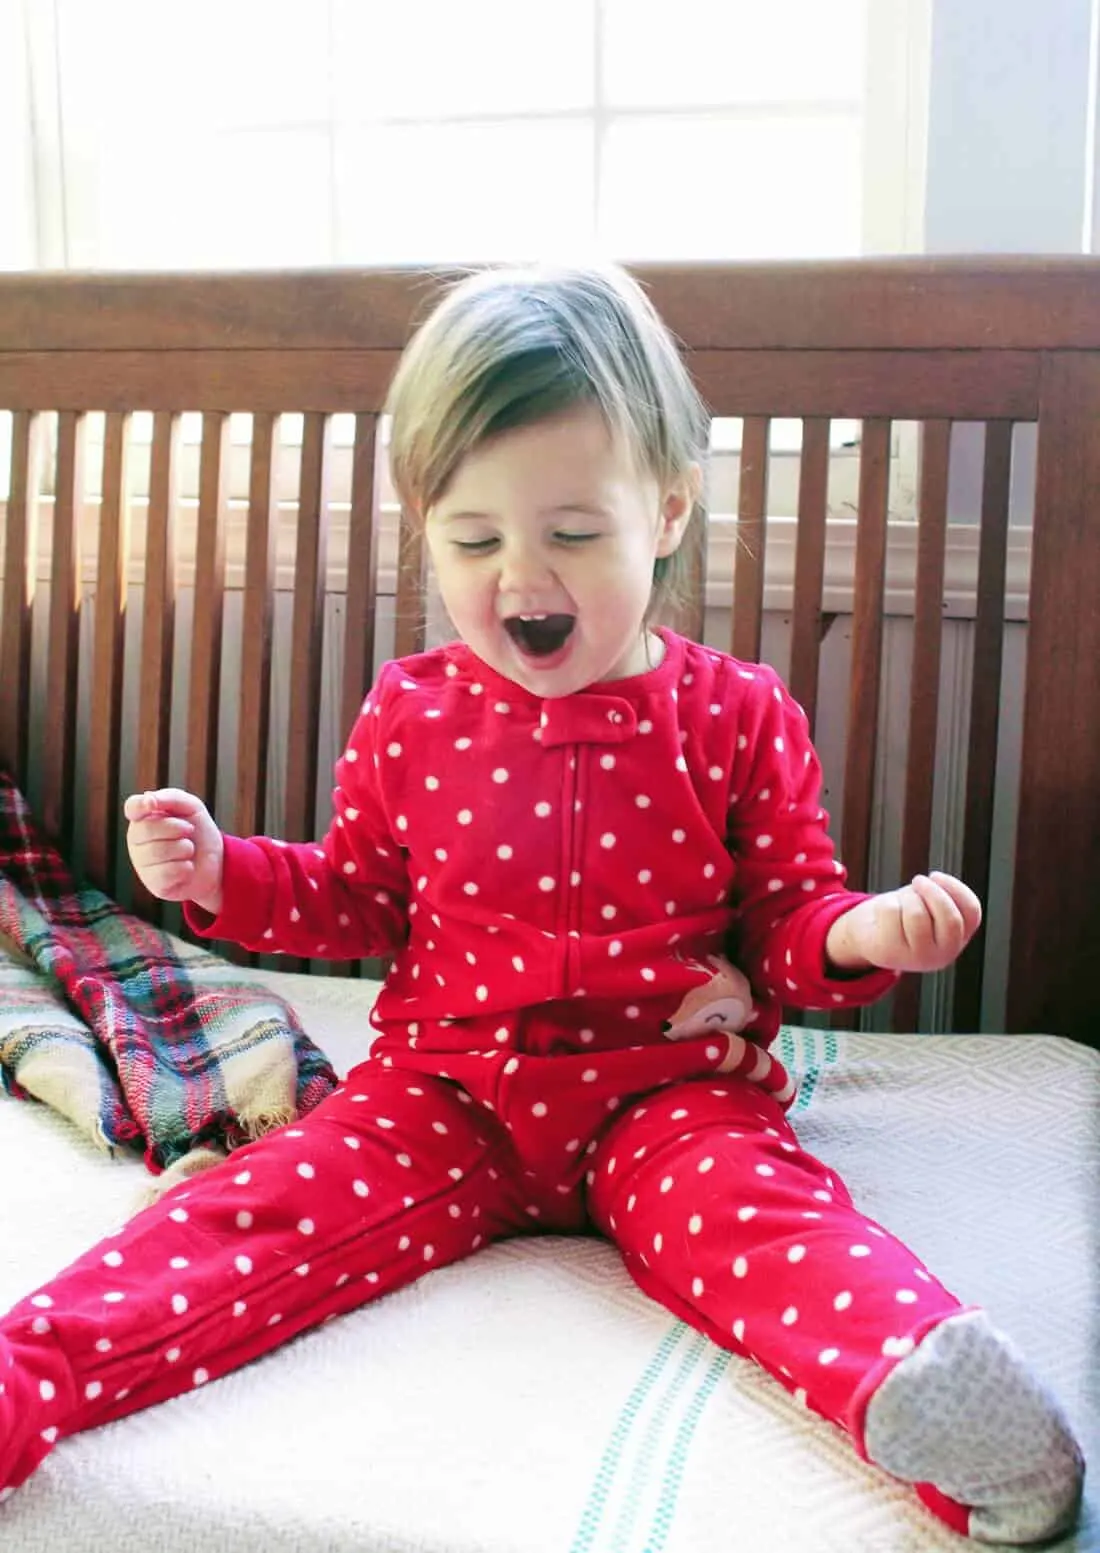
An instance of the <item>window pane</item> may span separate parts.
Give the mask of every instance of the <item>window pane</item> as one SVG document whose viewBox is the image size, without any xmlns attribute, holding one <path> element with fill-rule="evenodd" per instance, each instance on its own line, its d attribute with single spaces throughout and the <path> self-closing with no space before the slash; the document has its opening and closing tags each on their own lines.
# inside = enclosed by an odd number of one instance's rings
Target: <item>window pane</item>
<svg viewBox="0 0 1100 1553">
<path fill-rule="evenodd" d="M 67 214 L 70 262 L 76 267 L 164 268 L 271 267 L 328 263 L 332 260 L 329 137 L 325 130 L 266 130 L 184 135 L 178 126 L 151 126 L 146 135 L 111 132 L 70 144 L 67 153 Z"/>
<path fill-rule="evenodd" d="M 367 131 L 342 131 L 337 137 L 338 260 L 345 263 L 400 263 L 532 258 L 563 253 L 591 240 L 593 220 L 592 128 L 583 122 L 532 120 L 508 123 L 395 126 Z"/>
<path fill-rule="evenodd" d="M 592 106 L 594 90 L 594 0 L 555 0 L 551 8 L 535 7 L 512 0 L 405 0 L 401 3 L 364 4 L 362 0 L 334 0 L 334 92 L 337 118 L 346 122 L 395 117 L 404 119 L 513 112 L 544 113 Z"/>
<path fill-rule="evenodd" d="M 861 252 L 861 127 L 856 119 L 727 119 L 699 118 L 612 121 L 605 138 L 599 236 L 603 246 L 623 260 L 846 256 Z"/>
<path fill-rule="evenodd" d="M 858 102 L 863 99 L 866 0 L 711 0 L 676 0 L 673 7 L 637 4 L 637 0 L 605 0 L 603 71 L 605 97 L 612 107 L 722 105 L 744 102 Z"/>
</svg>

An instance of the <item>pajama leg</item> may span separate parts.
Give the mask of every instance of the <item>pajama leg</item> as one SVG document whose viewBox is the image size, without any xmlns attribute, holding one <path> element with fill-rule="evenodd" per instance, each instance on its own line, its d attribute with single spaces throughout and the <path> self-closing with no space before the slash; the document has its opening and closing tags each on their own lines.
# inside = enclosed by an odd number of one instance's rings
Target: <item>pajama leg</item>
<svg viewBox="0 0 1100 1553">
<path fill-rule="evenodd" d="M 1018 1403 L 1023 1435 L 1047 1428 L 1057 1504 L 1048 1517 L 1045 1536 L 1069 1514 L 1080 1483 L 1071 1440 L 1052 1406 L 1024 1398 L 1030 1379 L 1017 1359 L 1001 1361 L 1005 1346 L 979 1312 L 967 1312 L 900 1241 L 857 1211 L 839 1177 L 801 1148 L 780 1107 L 769 1095 L 742 1081 L 703 1080 L 657 1093 L 633 1108 L 607 1133 L 590 1160 L 589 1203 L 596 1225 L 620 1246 L 630 1273 L 644 1290 L 723 1346 L 755 1359 L 803 1402 L 851 1434 L 860 1453 L 918 1486 L 922 1500 L 955 1529 L 981 1536 L 970 1507 L 983 1502 L 973 1493 L 958 1503 L 959 1486 L 974 1476 L 933 1474 L 928 1464 L 965 1455 L 981 1418 L 961 1419 L 965 1409 L 955 1406 L 959 1438 L 953 1442 L 947 1394 L 969 1384 L 962 1352 L 991 1377 L 988 1389 L 1006 1390 Z M 934 1401 L 941 1424 L 935 1441 L 910 1449 L 914 1425 Z M 981 1467 L 987 1481 L 1002 1447 L 998 1442 Z M 995 1517 L 987 1523 L 1008 1540 L 1009 1520 Z M 1036 1465 L 1035 1459 L 1011 1468 L 1022 1481 Z"/>
<path fill-rule="evenodd" d="M 407 1284 L 423 1273 L 466 1256 L 494 1237 L 530 1224 L 515 1201 L 513 1149 L 503 1128 L 451 1084 L 366 1063 L 353 1071 L 342 1088 L 300 1121 L 242 1149 L 148 1208 L 0 1320 L 0 1490 L 9 1492 L 30 1473 L 58 1439 L 177 1395 L 236 1369 L 319 1322 Z"/>
</svg>

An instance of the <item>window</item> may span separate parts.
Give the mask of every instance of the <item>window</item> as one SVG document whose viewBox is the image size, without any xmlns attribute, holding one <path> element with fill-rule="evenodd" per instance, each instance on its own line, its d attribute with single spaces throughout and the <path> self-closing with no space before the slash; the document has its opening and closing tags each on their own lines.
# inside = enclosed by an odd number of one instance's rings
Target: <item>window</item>
<svg viewBox="0 0 1100 1553">
<path fill-rule="evenodd" d="M 176 268 L 467 261 L 595 251 L 622 259 L 838 256 L 905 245 L 897 189 L 908 186 L 914 37 L 899 50 L 898 25 L 928 8 L 925 0 L 686 0 L 642 6 L 631 0 L 565 0 L 520 6 L 512 0 L 405 0 L 401 6 L 374 0 L 192 0 L 166 33 L 159 10 L 139 0 L 57 0 L 49 8 L 25 0 L 41 265 L 54 267 Z M 897 214 L 892 234 L 883 227 L 884 207 Z"/>
</svg>

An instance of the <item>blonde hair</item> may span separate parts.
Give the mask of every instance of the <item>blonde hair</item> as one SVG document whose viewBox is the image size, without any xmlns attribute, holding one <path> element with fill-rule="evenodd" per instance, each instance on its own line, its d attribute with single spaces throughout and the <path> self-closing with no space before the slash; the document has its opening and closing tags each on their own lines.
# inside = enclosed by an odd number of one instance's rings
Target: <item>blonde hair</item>
<svg viewBox="0 0 1100 1553">
<path fill-rule="evenodd" d="M 465 455 L 493 436 L 584 405 L 596 405 L 612 433 L 624 435 L 640 461 L 664 489 L 705 460 L 710 420 L 669 332 L 639 284 L 615 266 L 573 267 L 532 266 L 481 270 L 455 284 L 414 335 L 401 360 L 389 393 L 391 473 L 405 512 L 421 517 L 443 494 Z M 681 602 L 687 566 L 683 544 L 671 557 L 657 559 L 649 612 Z"/>
</svg>

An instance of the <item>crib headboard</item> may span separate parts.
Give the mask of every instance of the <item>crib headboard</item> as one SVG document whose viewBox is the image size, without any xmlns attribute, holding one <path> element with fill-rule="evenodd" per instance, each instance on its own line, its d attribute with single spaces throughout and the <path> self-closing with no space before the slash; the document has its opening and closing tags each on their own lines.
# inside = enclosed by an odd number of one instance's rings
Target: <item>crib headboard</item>
<svg viewBox="0 0 1100 1553">
<path fill-rule="evenodd" d="M 695 543 L 693 600 L 680 625 L 696 636 L 725 616 L 704 607 L 728 588 L 732 622 L 719 643 L 750 659 L 783 628 L 782 670 L 821 734 L 832 734 L 840 847 L 855 885 L 875 884 L 872 839 L 883 830 L 883 760 L 903 760 L 902 797 L 891 817 L 903 877 L 927 867 L 942 758 L 943 601 L 948 515 L 969 514 L 978 562 L 966 691 L 965 775 L 946 821 L 958 868 L 980 893 L 1011 888 L 1011 938 L 1003 1000 L 1008 1030 L 1048 1030 L 1098 1044 L 1100 1037 L 1100 662 L 1100 262 L 1081 259 L 909 260 L 639 267 L 717 418 L 734 418 L 736 548 Z M 424 632 L 422 556 L 411 534 L 390 560 L 379 413 L 399 350 L 444 277 L 424 271 L 0 277 L 0 401 L 11 443 L 2 550 L 0 758 L 90 879 L 130 898 L 119 842 L 120 798 L 130 789 L 177 781 L 204 794 L 228 829 L 263 829 L 270 773 L 280 765 L 282 835 L 311 835 L 336 748 L 320 731 L 322 665 L 336 662 L 339 727 L 351 724 L 383 641 L 398 653 L 417 648 Z M 887 562 L 898 479 L 912 479 L 912 629 L 901 753 L 882 748 L 887 698 L 883 668 Z M 827 708 L 818 698 L 823 637 L 837 625 L 824 585 L 829 537 L 847 509 L 833 490 L 838 425 L 858 466 L 849 515 L 855 542 L 847 706 Z M 1031 523 L 1023 718 L 1016 766 L 1004 749 L 1006 556 Z M 792 584 L 765 634 L 776 426 L 799 422 Z M 986 954 L 976 941 L 955 972 L 951 1027 L 978 1028 Z M 966 423 L 982 426 L 969 508 L 958 492 L 952 452 Z M 999 805 L 1018 806 L 1012 867 L 992 854 Z M 895 1027 L 916 1026 L 916 988 L 903 985 L 894 1002 Z M 283 429 L 294 415 L 292 500 L 286 500 Z M 247 446 L 235 446 L 231 415 L 251 414 Z M 285 704 L 272 707 L 273 664 L 286 680 Z M 235 500 L 233 460 L 248 460 Z M 136 892 L 135 908 L 156 916 L 156 904 Z"/>
</svg>

